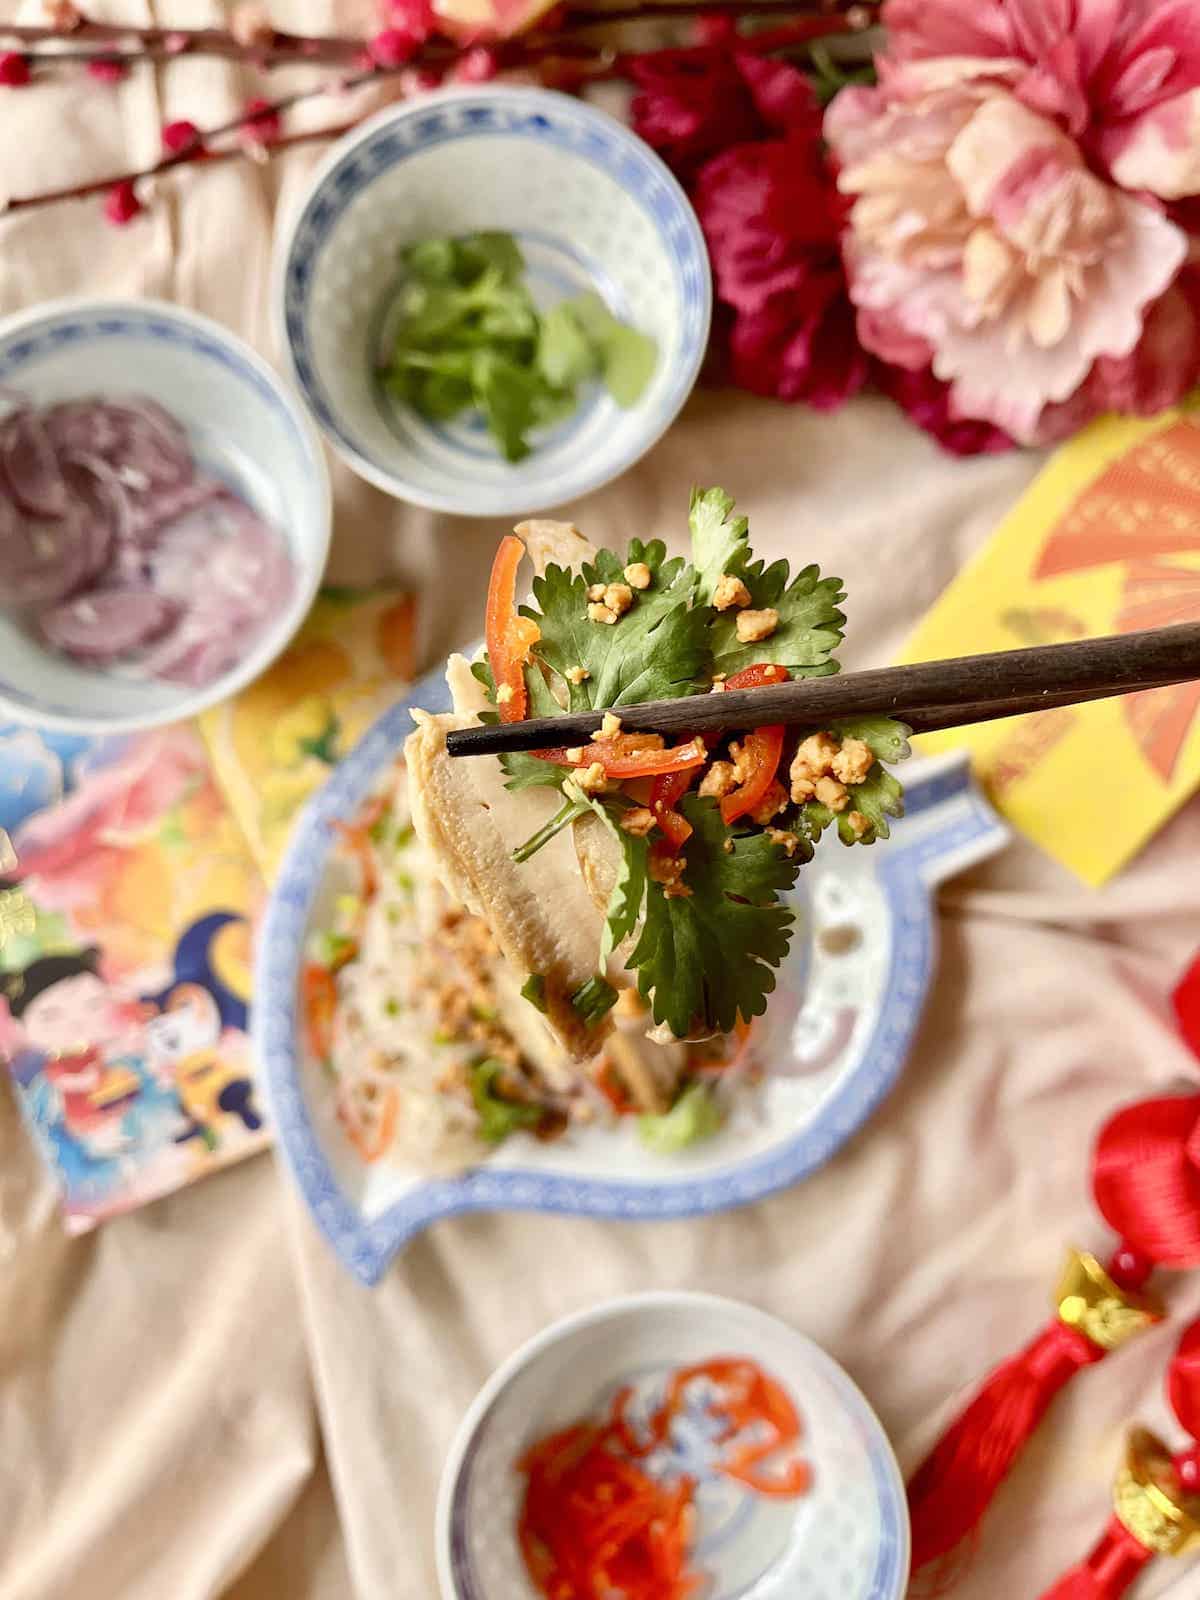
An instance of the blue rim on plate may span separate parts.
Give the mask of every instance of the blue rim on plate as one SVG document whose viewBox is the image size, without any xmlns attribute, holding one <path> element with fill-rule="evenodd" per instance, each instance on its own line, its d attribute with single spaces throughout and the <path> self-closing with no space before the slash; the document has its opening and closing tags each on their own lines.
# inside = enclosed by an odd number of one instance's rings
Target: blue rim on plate
<svg viewBox="0 0 1200 1600">
<path fill-rule="evenodd" d="M 656 1170 L 657 1182 L 632 1182 L 484 1164 L 461 1175 L 423 1180 L 375 1217 L 366 1217 L 339 1181 L 323 1148 L 306 1097 L 297 1054 L 300 1029 L 298 982 L 309 917 L 334 839 L 334 822 L 352 817 L 399 752 L 411 728 L 410 707 L 446 710 L 450 698 L 441 671 L 415 685 L 410 695 L 383 714 L 310 802 L 297 824 L 268 905 L 256 962 L 252 1034 L 280 1149 L 315 1219 L 342 1260 L 364 1283 L 376 1282 L 399 1247 L 431 1222 L 458 1213 L 485 1210 L 527 1210 L 643 1220 L 660 1220 L 709 1214 L 753 1202 L 788 1188 L 819 1168 L 873 1113 L 899 1078 L 934 971 L 936 935 L 931 892 L 942 879 L 1002 848 L 1009 833 L 970 779 L 965 755 L 930 761 L 906 783 L 906 818 L 894 825 L 893 839 L 868 851 L 891 923 L 890 952 L 882 999 L 855 1067 L 823 1101 L 813 1122 L 765 1152 L 700 1176 Z"/>
<path fill-rule="evenodd" d="M 273 297 L 281 344 L 297 386 L 335 448 L 356 471 L 388 492 L 397 493 L 396 477 L 384 463 L 370 458 L 344 428 L 319 374 L 311 337 L 311 299 L 317 261 L 341 218 L 360 192 L 396 160 L 455 141 L 497 134 L 549 144 L 591 164 L 616 180 L 651 219 L 669 250 L 681 311 L 681 344 L 673 359 L 672 380 L 634 440 L 616 456 L 602 458 L 597 466 L 559 475 L 539 510 L 574 499 L 621 475 L 660 439 L 689 396 L 704 360 L 712 312 L 712 286 L 704 234 L 684 191 L 662 159 L 626 126 L 581 100 L 552 90 L 501 84 L 485 89 L 449 89 L 383 111 L 335 145 L 318 169 L 308 199 L 276 256 Z M 403 498 L 440 510 L 455 511 L 463 508 L 415 485 L 404 485 Z M 517 488 L 518 504 L 498 495 L 485 514 L 499 514 L 528 507 Z"/>
</svg>

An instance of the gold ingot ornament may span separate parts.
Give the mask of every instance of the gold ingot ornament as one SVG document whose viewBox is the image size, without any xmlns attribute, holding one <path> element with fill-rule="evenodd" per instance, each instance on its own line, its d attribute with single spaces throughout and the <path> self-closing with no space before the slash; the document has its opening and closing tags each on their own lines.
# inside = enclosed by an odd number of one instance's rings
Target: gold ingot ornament
<svg viewBox="0 0 1200 1600">
<path fill-rule="evenodd" d="M 1114 1484 L 1113 1501 L 1116 1517 L 1143 1547 L 1159 1556 L 1183 1556 L 1200 1550 L 1200 1496 L 1189 1492 L 1181 1485 L 1168 1448 L 1161 1439 L 1147 1429 L 1139 1427 L 1131 1430 L 1124 1464 Z"/>
<path fill-rule="evenodd" d="M 1137 1334 L 1163 1320 L 1164 1310 L 1157 1298 L 1123 1288 L 1112 1279 L 1097 1258 L 1086 1252 L 1071 1250 L 1058 1285 L 1055 1300 L 1058 1317 L 1065 1324 L 1078 1330 L 1092 1343 L 1106 1352 L 1115 1350 Z"/>
</svg>

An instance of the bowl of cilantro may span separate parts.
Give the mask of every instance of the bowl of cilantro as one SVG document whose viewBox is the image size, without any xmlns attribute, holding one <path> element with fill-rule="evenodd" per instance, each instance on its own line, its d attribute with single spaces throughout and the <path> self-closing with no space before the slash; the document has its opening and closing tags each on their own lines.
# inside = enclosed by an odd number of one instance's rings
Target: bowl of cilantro
<svg viewBox="0 0 1200 1600">
<path fill-rule="evenodd" d="M 697 377 L 710 328 L 711 286 L 703 234 L 682 191 L 660 159 L 625 127 L 594 107 L 550 91 L 512 85 L 444 91 L 388 109 L 337 144 L 319 168 L 277 249 L 274 296 L 278 335 L 300 393 L 334 449 L 361 476 L 404 501 L 464 515 L 497 515 L 561 504 L 616 478 L 659 439 L 684 403 Z"/>
</svg>

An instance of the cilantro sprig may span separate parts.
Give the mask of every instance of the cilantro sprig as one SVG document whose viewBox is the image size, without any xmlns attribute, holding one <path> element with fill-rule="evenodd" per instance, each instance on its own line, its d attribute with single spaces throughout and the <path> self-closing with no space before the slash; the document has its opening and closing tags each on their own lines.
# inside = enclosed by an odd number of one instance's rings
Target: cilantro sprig
<svg viewBox="0 0 1200 1600">
<path fill-rule="evenodd" d="M 564 804 L 514 855 L 525 862 L 553 835 L 592 813 L 614 841 L 619 864 L 605 912 L 596 979 L 578 998 L 598 1018 L 612 1001 L 603 975 L 610 960 L 623 957 L 655 1019 L 681 1038 L 696 1028 L 724 1031 L 763 1012 L 793 934 L 794 916 L 784 900 L 821 834 L 835 822 L 843 844 L 870 843 L 888 837 L 890 819 L 902 815 L 902 788 L 887 766 L 908 756 L 907 729 L 887 717 L 864 717 L 828 729 L 838 740 L 861 739 L 875 757 L 862 782 L 848 784 L 840 813 L 814 800 L 787 804 L 764 826 L 745 815 L 728 828 L 716 800 L 691 792 L 678 805 L 691 827 L 674 884 L 654 876 L 653 840 L 620 826 L 631 801 L 626 795 L 584 794 L 571 770 L 522 752 L 501 757 L 510 790 L 542 785 L 561 791 Z M 793 575 L 786 560 L 767 565 L 752 555 L 747 518 L 735 515 L 731 498 L 716 488 L 693 492 L 689 513 L 691 560 L 669 556 L 662 541 L 631 540 L 624 554 L 602 549 L 576 573 L 551 564 L 533 583 L 531 601 L 520 613 L 538 623 L 539 635 L 525 668 L 530 714 L 542 716 L 707 693 L 716 679 L 757 662 L 778 662 L 793 678 L 833 674 L 844 622 L 842 583 L 809 565 Z M 736 609 L 715 610 L 716 587 L 724 575 L 740 578 L 755 609 L 773 608 L 778 618 L 768 638 L 744 644 L 736 637 Z M 587 612 L 593 585 L 621 584 L 634 566 L 642 583 L 615 622 L 595 623 Z M 473 669 L 495 704 L 494 684 L 486 659 Z"/>
<path fill-rule="evenodd" d="M 482 415 L 506 459 L 515 463 L 530 453 L 530 431 L 563 419 L 575 410 L 579 385 L 598 378 L 621 407 L 636 405 L 658 363 L 655 340 L 614 318 L 598 295 L 589 292 L 540 312 L 525 281 L 525 263 L 516 240 L 504 232 L 483 232 L 460 238 L 431 238 L 406 247 L 401 256 L 403 276 L 390 322 L 392 345 L 381 379 L 392 396 L 434 421 L 447 421 L 474 407 Z"/>
</svg>

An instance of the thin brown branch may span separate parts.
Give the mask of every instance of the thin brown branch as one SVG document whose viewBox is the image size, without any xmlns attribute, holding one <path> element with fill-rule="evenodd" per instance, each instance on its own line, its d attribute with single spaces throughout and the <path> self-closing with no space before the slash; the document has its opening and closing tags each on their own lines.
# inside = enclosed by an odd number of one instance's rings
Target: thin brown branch
<svg viewBox="0 0 1200 1600">
<path fill-rule="evenodd" d="M 66 63 L 168 61 L 183 55 L 204 55 L 244 61 L 263 69 L 300 63 L 342 67 L 360 63 L 366 44 L 365 39 L 342 35 L 300 35 L 277 29 L 252 44 L 242 43 L 230 30 L 214 28 L 180 29 L 129 26 L 86 20 L 66 32 L 48 25 L 0 24 L 0 38 L 22 46 L 55 45 L 54 49 L 21 51 L 32 66 L 45 67 Z M 527 36 L 544 40 L 563 39 L 593 28 L 649 20 L 685 20 L 708 16 L 753 17 L 790 16 L 810 19 L 815 37 L 865 25 L 877 0 L 827 0 L 815 5 L 801 0 L 648 0 L 644 3 L 568 7 L 552 30 Z M 415 65 L 456 52 L 457 46 L 440 39 L 414 55 Z M 493 41 L 496 48 L 507 41 Z"/>
<path fill-rule="evenodd" d="M 101 179 L 23 197 L 15 197 L 8 202 L 4 215 L 62 201 L 90 198 L 105 194 L 123 182 L 135 182 L 155 176 L 173 168 L 189 164 L 208 165 L 247 158 L 248 151 L 237 145 L 213 151 L 185 153 L 168 158 L 149 169 Z M 362 117 L 337 124 L 284 136 L 260 148 L 269 156 L 282 151 L 312 143 L 339 138 L 358 125 Z"/>
</svg>

